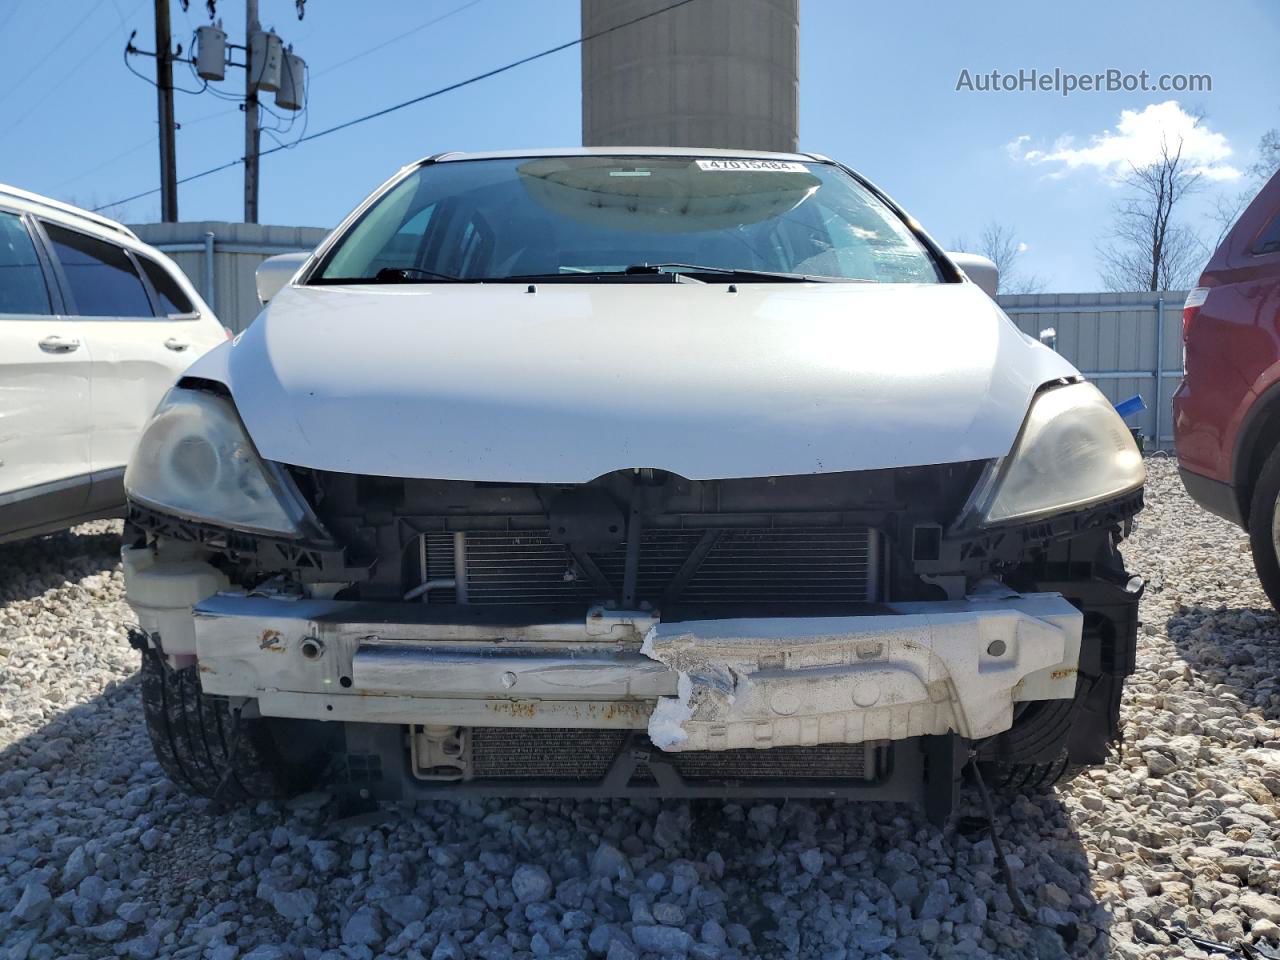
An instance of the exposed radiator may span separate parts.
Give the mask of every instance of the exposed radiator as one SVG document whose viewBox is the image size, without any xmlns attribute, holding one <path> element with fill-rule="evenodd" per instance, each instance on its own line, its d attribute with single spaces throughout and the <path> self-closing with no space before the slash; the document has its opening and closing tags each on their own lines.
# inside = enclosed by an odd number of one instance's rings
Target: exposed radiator
<svg viewBox="0 0 1280 960">
<path fill-rule="evenodd" d="M 470 730 L 472 776 L 483 779 L 601 780 L 628 739 L 628 731 L 588 729 L 536 729 L 475 727 Z M 869 780 L 878 776 L 882 748 L 869 744 L 830 744 L 817 746 L 655 754 L 673 765 L 685 780 L 774 780 L 839 779 Z M 650 782 L 653 776 L 643 764 L 632 777 L 634 782 Z"/>
<path fill-rule="evenodd" d="M 878 601 L 879 533 L 867 528 L 731 528 L 710 533 L 701 529 L 649 529 L 641 537 L 636 593 L 639 600 L 700 605 L 784 604 L 829 605 Z M 564 544 L 551 541 L 547 531 L 472 531 L 465 534 L 465 582 L 467 601 L 472 604 L 535 604 L 586 603 L 619 596 L 623 586 L 626 557 L 625 545 L 575 558 Z M 446 579 L 456 577 L 454 534 L 430 533 L 421 536 L 423 579 Z M 430 603 L 455 602 L 455 591 L 443 590 L 431 594 Z M 696 552 L 703 554 L 695 564 L 686 564 Z"/>
</svg>

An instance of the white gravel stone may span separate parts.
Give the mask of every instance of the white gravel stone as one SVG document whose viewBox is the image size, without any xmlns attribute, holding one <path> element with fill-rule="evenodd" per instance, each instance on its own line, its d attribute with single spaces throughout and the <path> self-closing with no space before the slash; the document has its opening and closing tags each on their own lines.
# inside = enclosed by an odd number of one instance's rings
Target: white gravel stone
<svg viewBox="0 0 1280 960">
<path fill-rule="evenodd" d="M 1250 931 L 1251 937 L 1256 940 L 1261 939 L 1273 941 L 1280 941 L 1280 924 L 1264 919 L 1253 921 Z"/>
<path fill-rule="evenodd" d="M 1220 940 L 1280 941 L 1280 624 L 1257 583 L 1242 532 L 1190 504 L 1170 460 L 1149 460 L 1148 505 L 1124 551 L 1129 569 L 1147 580 L 1135 673 L 1123 698 L 1126 741 L 1107 762 L 1056 793 L 1000 804 L 997 825 L 1026 904 L 1046 922 L 1073 924 L 1074 942 L 1016 917 L 985 832 L 936 831 L 904 806 L 836 802 L 444 801 L 386 813 L 374 824 L 342 822 L 328 793 L 219 812 L 176 791 L 155 766 L 144 728 L 117 557 L 119 524 L 95 524 L 40 541 L 0 546 L 0 958 L 170 957 L 185 960 L 295 960 L 561 957 L 642 960 L 664 956 L 753 960 L 757 958 L 1091 957 L 1158 958 L 1204 957 L 1180 933 Z M 966 794 L 964 814 L 978 813 L 976 799 Z"/>
<path fill-rule="evenodd" d="M 378 944 L 382 941 L 382 928 L 376 909 L 367 906 L 361 908 L 351 915 L 342 928 L 342 942 L 349 946 L 372 946 Z"/>
<path fill-rule="evenodd" d="M 1280 900 L 1274 897 L 1269 897 L 1247 892 L 1239 897 L 1237 903 L 1239 910 L 1248 918 L 1255 921 L 1264 920 L 1276 924 L 1280 924 Z"/>
<path fill-rule="evenodd" d="M 518 901 L 526 903 L 544 901 L 550 894 L 553 887 L 551 879 L 546 870 L 539 866 L 527 864 L 522 864 L 515 872 L 512 877 L 512 889 Z"/>
<path fill-rule="evenodd" d="M 22 894 L 12 912 L 13 918 L 24 923 L 33 923 L 40 920 L 51 911 L 52 899 L 49 889 L 43 883 L 30 883 L 24 887 Z"/>
<path fill-rule="evenodd" d="M 602 842 L 597 848 L 592 857 L 591 866 L 591 872 L 595 877 L 614 879 L 622 879 L 629 870 L 629 866 L 625 857 L 617 848 L 610 844 Z"/>
<path fill-rule="evenodd" d="M 318 897 L 316 893 L 309 889 L 304 888 L 299 890 L 275 891 L 270 901 L 279 915 L 287 920 L 293 920 L 304 919 L 313 913 L 318 903 Z"/>
</svg>

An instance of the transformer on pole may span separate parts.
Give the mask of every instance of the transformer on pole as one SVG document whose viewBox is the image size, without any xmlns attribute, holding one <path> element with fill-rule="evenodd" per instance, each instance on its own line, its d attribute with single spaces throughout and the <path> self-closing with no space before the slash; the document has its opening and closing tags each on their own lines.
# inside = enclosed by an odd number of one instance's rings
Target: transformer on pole
<svg viewBox="0 0 1280 960">
<path fill-rule="evenodd" d="M 156 52 L 140 50 L 133 45 L 135 30 L 126 47 L 126 54 L 156 57 L 156 81 L 159 117 L 162 220 L 177 221 L 177 192 L 174 105 L 173 96 L 175 89 L 185 93 L 202 93 L 210 83 L 225 81 L 227 65 L 246 70 L 243 102 L 245 146 L 244 221 L 257 223 L 262 92 L 273 93 L 276 107 L 292 112 L 306 110 L 307 90 L 306 63 L 272 30 L 263 30 L 259 21 L 258 0 L 246 0 L 245 45 L 230 43 L 220 21 L 195 29 L 192 56 L 184 58 L 182 45 L 172 46 L 169 0 L 155 0 Z M 203 85 L 197 91 L 173 86 L 172 63 L 187 63 Z M 295 0 L 298 18 L 302 20 L 306 0 Z M 207 1 L 211 21 L 216 15 L 216 0 Z M 241 51 L 245 62 L 235 62 L 232 51 Z M 181 0 L 185 10 L 190 0 Z"/>
<path fill-rule="evenodd" d="M 271 92 L 279 90 L 283 55 L 281 38 L 272 31 L 264 31 L 256 28 L 249 31 L 249 44 L 248 75 L 254 88 Z M 249 5 L 256 9 L 256 2 Z"/>
<path fill-rule="evenodd" d="M 291 50 L 284 53 L 280 87 L 275 96 L 275 104 L 283 109 L 294 111 L 303 109 L 306 102 L 306 65 L 302 58 L 293 54 Z"/>
<path fill-rule="evenodd" d="M 225 79 L 227 36 L 220 24 L 202 26 L 196 29 L 196 73 L 199 78 L 208 81 L 221 81 Z"/>
</svg>

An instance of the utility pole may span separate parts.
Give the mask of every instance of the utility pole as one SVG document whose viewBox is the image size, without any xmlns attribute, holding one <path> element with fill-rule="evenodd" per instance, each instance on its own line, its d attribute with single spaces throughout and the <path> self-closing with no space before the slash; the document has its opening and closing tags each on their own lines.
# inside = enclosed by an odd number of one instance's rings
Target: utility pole
<svg viewBox="0 0 1280 960">
<path fill-rule="evenodd" d="M 246 94 L 244 104 L 245 120 L 244 189 L 244 222 L 249 223 L 258 223 L 258 180 L 260 135 L 257 84 L 258 78 L 254 77 L 250 59 L 246 59 Z M 260 29 L 257 0 L 246 0 L 246 45 L 251 47 L 254 34 Z"/>
<path fill-rule="evenodd" d="M 173 77 L 172 65 L 173 59 L 170 18 L 169 0 L 155 0 L 156 85 L 157 89 L 159 136 L 159 154 L 161 178 L 161 218 L 163 222 L 176 222 L 178 218 Z"/>
<path fill-rule="evenodd" d="M 188 63 L 205 86 L 195 91 L 177 88 L 180 93 L 201 93 L 211 83 L 225 80 L 227 66 L 245 69 L 244 120 L 244 221 L 258 223 L 259 170 L 262 94 L 273 94 L 276 107 L 297 115 L 306 110 L 308 79 L 306 62 L 272 30 L 263 32 L 260 25 L 258 0 L 246 0 L 246 33 L 244 45 L 229 43 L 221 20 L 195 29 L 195 49 L 184 58 L 182 46 L 172 47 L 169 0 L 154 0 L 156 52 L 142 50 L 133 45 L 138 31 L 132 33 L 125 48 L 126 56 L 154 56 L 157 60 L 155 85 L 158 90 L 162 218 L 166 223 L 178 220 L 174 107 L 173 62 Z M 305 0 L 294 0 L 299 20 L 304 16 Z M 211 22 L 216 17 L 216 0 L 207 0 Z M 243 54 L 243 62 L 236 62 L 232 50 Z"/>
</svg>

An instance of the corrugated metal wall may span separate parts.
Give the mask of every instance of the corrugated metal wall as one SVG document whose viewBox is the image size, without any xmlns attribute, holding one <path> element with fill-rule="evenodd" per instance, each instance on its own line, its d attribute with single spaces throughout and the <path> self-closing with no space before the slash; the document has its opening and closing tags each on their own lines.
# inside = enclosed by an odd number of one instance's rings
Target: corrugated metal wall
<svg viewBox="0 0 1280 960">
<path fill-rule="evenodd" d="M 1150 447 L 1158 433 L 1160 449 L 1172 448 L 1171 398 L 1183 373 L 1181 313 L 1186 291 L 1134 293 L 1069 293 L 999 296 L 998 301 L 1021 330 L 1035 338 L 1048 328 L 1056 331 L 1055 347 L 1115 403 L 1140 393 L 1149 409 L 1129 419 L 1130 425 L 1140 428 Z"/>
<path fill-rule="evenodd" d="M 314 249 L 330 232 L 326 228 L 277 226 L 231 222 L 202 221 L 195 222 L 140 224 L 130 226 L 143 241 L 164 251 L 177 262 L 225 326 L 238 333 L 260 312 L 254 277 L 258 264 L 266 258 L 280 253 Z"/>
</svg>

